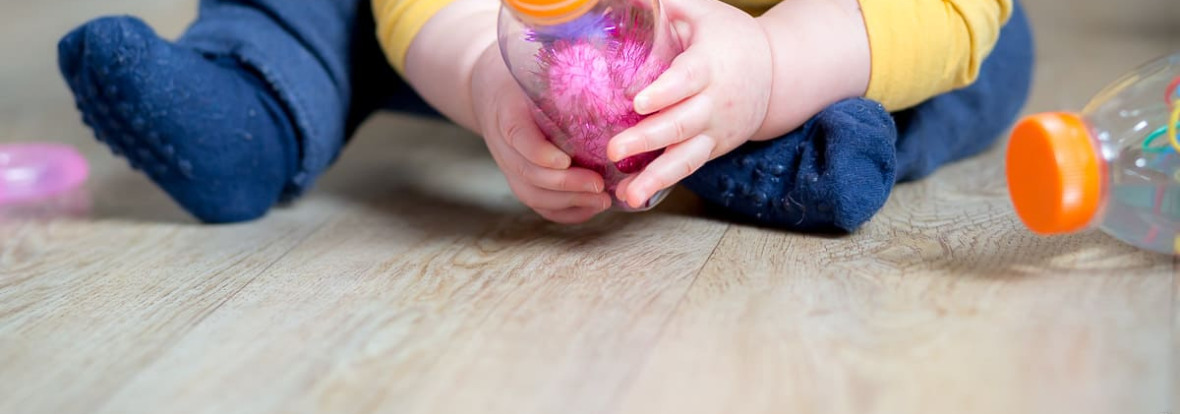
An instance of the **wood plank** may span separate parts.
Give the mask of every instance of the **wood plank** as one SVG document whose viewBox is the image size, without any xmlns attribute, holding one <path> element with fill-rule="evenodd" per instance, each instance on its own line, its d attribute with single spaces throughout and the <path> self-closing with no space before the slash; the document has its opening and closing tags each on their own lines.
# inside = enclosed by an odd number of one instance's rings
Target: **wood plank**
<svg viewBox="0 0 1180 414">
<path fill-rule="evenodd" d="M 214 311 L 307 236 L 332 208 L 326 205 L 275 214 L 260 226 L 235 226 L 215 229 L 121 221 L 92 222 L 76 221 L 25 222 L 0 226 L 0 329 L 0 412 L 25 413 L 58 413 L 89 412 L 143 368 L 187 334 L 191 328 Z"/>
<path fill-rule="evenodd" d="M 998 186 L 991 180 L 971 180 L 968 171 L 988 171 L 982 160 L 951 169 L 947 174 L 900 191 L 880 220 L 851 238 L 788 237 L 755 229 L 735 227 L 726 236 L 672 320 L 623 404 L 623 413 L 819 412 L 828 413 L 1166 412 L 1169 404 L 1170 360 L 1171 260 L 1118 245 L 1097 234 L 1045 240 L 1022 234 L 997 195 Z"/>
<path fill-rule="evenodd" d="M 1173 411 L 1173 371 L 1168 363 L 1180 349 L 1172 338 L 1174 269 L 1170 258 L 1135 250 L 1097 232 L 1053 238 L 1033 237 L 1015 218 L 1007 201 L 1001 144 L 987 155 L 946 168 L 928 180 L 899 187 L 882 213 L 863 232 L 843 239 L 791 236 L 742 227 L 732 228 L 669 324 L 651 359 L 622 403 L 622 412 L 652 413 L 779 412 L 869 413 L 882 412 L 1066 412 L 1089 413 Z M 1119 17 L 1119 11 L 1136 7 L 1086 1 L 1084 7 L 1047 1 L 1027 2 L 1040 36 L 1038 79 L 1028 111 L 1079 108 L 1096 89 L 1125 71 L 1168 50 L 1177 37 L 1164 33 L 1136 31 L 1110 22 L 1144 21 Z M 1105 12 L 1114 17 L 1104 25 L 1091 21 Z M 1066 19 L 1071 14 L 1088 13 L 1090 20 Z M 1148 0 L 1143 7 L 1167 8 Z"/>
<path fill-rule="evenodd" d="M 611 215 L 582 226 L 566 227 L 543 223 L 535 217 L 459 203 L 424 202 L 420 190 L 377 183 L 375 191 L 355 189 L 375 195 L 335 219 L 249 285 L 140 374 L 99 411 L 113 413 L 155 412 L 164 407 L 185 407 L 185 412 L 267 413 L 272 412 L 602 412 L 611 401 L 602 397 L 623 392 L 664 323 L 728 225 L 664 214 L 651 216 Z M 370 152 L 362 142 L 336 179 L 389 176 L 398 166 L 362 161 Z M 427 139 L 444 140 L 445 131 Z"/>
<path fill-rule="evenodd" d="M 94 162 L 93 210 L 80 220 L 0 222 L 0 413 L 144 412 L 509 412 L 513 413 L 712 412 L 1175 412 L 1180 386 L 1180 284 L 1172 260 L 1137 251 L 1094 232 L 1059 238 L 1034 238 L 1020 227 L 1006 202 L 999 150 L 899 189 L 884 211 L 864 232 L 845 238 L 792 235 L 702 220 L 687 196 L 645 216 L 609 216 L 579 227 L 542 224 L 514 201 L 478 139 L 441 123 L 386 115 L 373 120 L 311 196 L 259 222 L 237 226 L 197 226 L 146 180 L 109 155 L 82 129 L 64 86 L 56 76 L 53 44 L 66 29 L 100 13 L 142 13 L 167 36 L 178 34 L 195 9 L 196 0 L 49 1 L 0 5 L 11 24 L 0 27 L 0 48 L 11 59 L 0 70 L 0 141 L 47 139 L 77 143 Z M 1180 48 L 1180 30 L 1167 17 L 1173 0 L 1122 2 L 1029 0 L 1040 39 L 1038 85 L 1029 110 L 1076 108 L 1101 85 L 1147 58 Z"/>
<path fill-rule="evenodd" d="M 323 223 L 339 206 L 331 200 L 310 201 L 297 210 L 280 210 L 261 222 L 236 226 L 199 226 L 144 177 L 130 170 L 125 162 L 110 155 L 82 125 L 69 94 L 57 75 L 55 42 L 67 29 L 95 15 L 120 11 L 143 14 L 165 34 L 176 33 L 195 9 L 195 2 L 76 2 L 52 1 L 0 7 L 13 24 L 3 26 L 0 47 L 16 63 L 0 68 L 4 92 L 0 97 L 0 141 L 58 141 L 77 145 L 91 162 L 92 180 L 69 199 L 89 208 L 74 211 L 76 217 L 53 217 L 52 209 L 40 208 L 37 214 L 51 214 L 44 219 L 0 218 L 0 412 L 25 413 L 91 412 L 206 317 Z"/>
</svg>

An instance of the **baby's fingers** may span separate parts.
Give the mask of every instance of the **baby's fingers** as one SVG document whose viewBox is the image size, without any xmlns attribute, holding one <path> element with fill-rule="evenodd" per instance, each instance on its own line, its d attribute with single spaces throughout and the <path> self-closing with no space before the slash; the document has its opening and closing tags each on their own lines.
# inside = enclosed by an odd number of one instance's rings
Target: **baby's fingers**
<svg viewBox="0 0 1180 414">
<path fill-rule="evenodd" d="M 687 51 L 674 59 L 670 67 L 648 86 L 638 93 L 634 99 L 634 110 L 640 114 L 651 114 L 699 93 L 707 87 L 711 80 L 711 69 L 708 58 L 692 51 Z"/>
<path fill-rule="evenodd" d="M 597 193 L 603 191 L 605 185 L 601 176 L 589 170 L 581 168 L 574 168 L 562 170 L 550 169 L 533 165 L 525 167 L 522 174 L 527 181 L 540 188 L 557 191 Z"/>
<path fill-rule="evenodd" d="M 667 151 L 647 166 L 645 170 L 625 185 L 620 185 L 617 196 L 633 208 L 638 208 L 645 204 L 653 195 L 659 191 L 673 186 L 699 169 L 710 159 L 717 144 L 713 138 L 705 135 L 699 135 L 694 138 L 668 148 Z"/>
<path fill-rule="evenodd" d="M 698 96 L 666 111 L 645 119 L 635 126 L 624 131 L 615 137 L 608 143 L 607 154 L 612 161 L 617 162 L 632 156 L 660 149 L 687 140 L 700 134 L 707 128 L 712 110 L 711 100 L 704 96 Z"/>
<path fill-rule="evenodd" d="M 527 115 L 527 109 L 515 110 L 506 108 L 500 111 L 498 119 L 498 131 L 505 142 L 525 159 L 530 162 L 539 166 L 555 169 L 564 169 L 569 167 L 571 163 L 570 157 L 546 139 L 534 120 Z"/>
<path fill-rule="evenodd" d="M 611 198 L 606 193 L 580 193 L 549 190 L 523 183 L 514 184 L 510 182 L 510 186 L 521 202 L 531 209 L 539 212 L 545 210 L 561 210 L 573 207 L 583 207 L 603 211 L 611 206 Z"/>
</svg>

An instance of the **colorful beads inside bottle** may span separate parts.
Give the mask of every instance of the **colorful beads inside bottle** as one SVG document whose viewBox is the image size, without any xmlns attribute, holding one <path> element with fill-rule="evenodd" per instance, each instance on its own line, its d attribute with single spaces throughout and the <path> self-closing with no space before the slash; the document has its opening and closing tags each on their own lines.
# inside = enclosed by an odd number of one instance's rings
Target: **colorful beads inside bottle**
<svg viewBox="0 0 1180 414">
<path fill-rule="evenodd" d="M 1180 76 L 1176 76 L 1164 91 L 1167 113 L 1162 125 L 1150 130 L 1137 151 L 1128 150 L 1120 154 L 1110 202 L 1107 207 L 1103 228 L 1114 236 L 1150 250 L 1180 254 L 1180 194 L 1180 141 L 1176 135 L 1180 121 Z"/>
</svg>

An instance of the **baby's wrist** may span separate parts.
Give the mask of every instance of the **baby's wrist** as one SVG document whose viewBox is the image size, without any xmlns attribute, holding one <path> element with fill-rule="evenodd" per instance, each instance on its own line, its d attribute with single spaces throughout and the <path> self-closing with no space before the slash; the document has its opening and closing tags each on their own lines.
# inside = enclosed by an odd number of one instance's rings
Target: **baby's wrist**
<svg viewBox="0 0 1180 414">
<path fill-rule="evenodd" d="M 799 41 L 805 39 L 814 39 L 809 36 L 800 36 L 787 40 L 792 43 L 782 49 L 792 51 L 792 55 L 784 58 L 794 60 L 790 67 L 794 81 L 792 89 L 796 91 L 803 91 L 802 97 L 816 103 L 815 113 L 835 102 L 845 99 L 863 96 L 867 89 L 867 71 L 863 72 L 857 65 L 849 61 L 839 49 L 848 49 L 837 41 L 822 43 Z"/>
<path fill-rule="evenodd" d="M 497 42 L 491 42 L 483 50 L 476 59 L 469 73 L 469 87 L 466 91 L 470 110 L 477 127 L 473 131 L 483 137 L 488 137 L 488 131 L 484 131 L 482 127 L 488 124 L 481 119 L 481 115 L 489 115 L 480 111 L 489 97 L 478 88 L 495 88 L 496 76 L 505 76 L 496 72 L 508 72 L 507 66 L 503 62 Z"/>
</svg>

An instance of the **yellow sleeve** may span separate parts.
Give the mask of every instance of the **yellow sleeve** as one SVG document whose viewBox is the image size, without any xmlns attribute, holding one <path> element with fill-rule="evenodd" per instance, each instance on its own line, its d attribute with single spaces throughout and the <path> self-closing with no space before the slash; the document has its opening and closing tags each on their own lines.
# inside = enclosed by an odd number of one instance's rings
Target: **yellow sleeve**
<svg viewBox="0 0 1180 414">
<path fill-rule="evenodd" d="M 372 5 L 377 28 L 377 36 L 387 58 L 399 74 L 404 74 L 406 54 L 413 40 L 428 20 L 454 0 L 373 0 Z"/>
<path fill-rule="evenodd" d="M 911 107 L 934 96 L 970 85 L 976 80 L 981 63 L 989 55 L 997 40 L 1000 30 L 1010 17 L 1012 10 L 1012 0 L 860 0 L 868 34 L 872 57 L 871 74 L 867 97 L 883 103 L 888 110 L 895 111 Z"/>
</svg>

